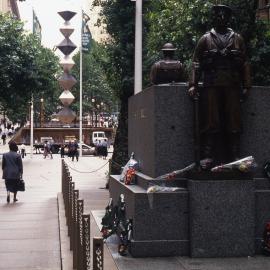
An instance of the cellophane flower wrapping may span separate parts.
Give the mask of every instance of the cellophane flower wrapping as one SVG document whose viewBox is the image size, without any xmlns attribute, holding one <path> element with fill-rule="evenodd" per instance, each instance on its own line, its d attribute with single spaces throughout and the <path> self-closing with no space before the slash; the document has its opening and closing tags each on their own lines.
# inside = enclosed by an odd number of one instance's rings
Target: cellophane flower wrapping
<svg viewBox="0 0 270 270">
<path fill-rule="evenodd" d="M 129 168 L 131 168 L 135 170 L 136 172 L 138 169 L 138 164 L 137 160 L 134 159 L 134 153 L 132 153 L 130 158 L 129 160 L 124 167 L 120 176 L 120 181 L 123 182 L 124 182 L 125 179 Z"/>
<path fill-rule="evenodd" d="M 242 159 L 238 160 L 234 162 L 229 163 L 220 165 L 215 167 L 210 170 L 213 172 L 224 172 L 228 171 L 237 170 L 241 172 L 246 173 L 253 171 L 257 166 L 257 165 L 253 156 L 249 156 Z"/>
</svg>

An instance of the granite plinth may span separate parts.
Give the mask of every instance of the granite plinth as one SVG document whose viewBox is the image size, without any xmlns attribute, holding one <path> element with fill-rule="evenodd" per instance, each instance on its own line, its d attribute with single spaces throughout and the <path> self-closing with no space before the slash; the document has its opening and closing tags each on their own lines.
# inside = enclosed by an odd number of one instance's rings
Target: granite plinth
<svg viewBox="0 0 270 270">
<path fill-rule="evenodd" d="M 135 158 L 139 163 L 140 171 L 145 174 L 151 177 L 155 177 L 177 169 L 182 168 L 193 162 L 193 138 L 192 103 L 187 95 L 187 86 L 184 84 L 173 84 L 171 85 L 159 85 L 153 86 L 134 96 L 129 99 L 129 117 L 128 144 L 129 153 L 135 152 Z"/>
<path fill-rule="evenodd" d="M 145 189 L 142 188 L 137 185 L 126 185 L 119 181 L 119 176 L 111 176 L 109 184 L 110 188 L 110 195 L 115 205 L 118 201 L 119 195 L 124 193 L 126 205 L 126 216 L 133 220 L 132 240 L 130 253 L 135 257 L 142 256 L 171 256 L 180 255 L 184 256 L 189 254 L 189 232 L 188 193 L 186 189 L 175 192 L 164 192 L 147 194 Z"/>
<path fill-rule="evenodd" d="M 156 177 L 174 170 L 178 170 L 190 164 L 194 161 L 193 135 L 193 104 L 187 94 L 187 85 L 183 84 L 159 85 L 153 86 L 133 96 L 129 100 L 129 139 L 129 153 L 134 152 L 139 164 L 141 172 L 152 177 Z M 258 165 L 258 169 L 256 170 L 255 177 L 263 177 L 263 165 L 269 160 L 270 146 L 270 118 L 268 117 L 270 113 L 270 87 L 258 87 L 254 86 L 251 90 L 248 100 L 242 104 L 242 113 L 243 133 L 241 136 L 240 157 L 244 157 L 253 155 Z"/>
<path fill-rule="evenodd" d="M 190 252 L 192 257 L 230 257 L 251 256 L 255 254 L 255 184 L 253 180 L 222 180 L 210 181 L 190 180 L 188 184 L 190 199 Z"/>
<path fill-rule="evenodd" d="M 262 250 L 261 251 L 263 235 L 266 223 L 270 221 L 270 203 L 269 205 L 270 199 L 270 190 L 268 189 L 257 189 L 255 193 L 256 210 L 256 214 L 255 219 L 256 217 L 255 237 L 255 244 L 256 252 L 257 254 L 261 254 Z"/>
<path fill-rule="evenodd" d="M 270 117 L 269 119 L 270 109 L 269 105 L 270 101 L 270 87 L 265 87 L 253 86 L 250 92 L 250 96 L 242 106 L 242 116 L 243 132 L 240 143 L 241 156 L 246 156 L 253 155 L 258 165 L 255 176 L 258 177 L 263 177 L 263 167 L 266 162 L 270 160 L 269 154 L 270 152 Z"/>
</svg>

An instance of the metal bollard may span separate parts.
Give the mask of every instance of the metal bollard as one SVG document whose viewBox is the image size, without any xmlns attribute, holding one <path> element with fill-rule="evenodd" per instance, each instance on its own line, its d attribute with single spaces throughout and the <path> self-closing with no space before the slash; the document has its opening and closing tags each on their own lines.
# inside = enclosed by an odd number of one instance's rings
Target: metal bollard
<svg viewBox="0 0 270 270">
<path fill-rule="evenodd" d="M 84 270 L 83 267 L 83 219 L 84 205 L 84 201 L 80 199 L 76 202 L 78 203 L 77 212 L 77 240 L 78 238 L 77 245 L 77 270 Z"/>
<path fill-rule="evenodd" d="M 91 268 L 91 256 L 90 237 L 90 215 L 84 215 L 82 216 L 83 234 L 83 270 L 90 270 Z"/>
<path fill-rule="evenodd" d="M 68 223 L 70 234 L 69 233 L 70 239 L 70 250 L 73 250 L 73 207 L 72 207 L 73 205 L 75 184 L 74 182 L 71 182 L 70 198 L 69 205 L 69 223 Z"/>
<path fill-rule="evenodd" d="M 104 268 L 104 247 L 103 238 L 101 237 L 94 237 L 93 240 L 93 270 L 103 270 Z"/>
<path fill-rule="evenodd" d="M 67 208 L 68 215 L 67 216 L 68 233 L 68 236 L 71 236 L 71 230 L 72 214 L 72 202 L 73 192 L 75 184 L 75 183 L 70 181 L 69 184 L 69 192 Z"/>
<path fill-rule="evenodd" d="M 69 208 L 70 192 L 70 188 L 72 180 L 72 178 L 73 177 L 69 176 L 67 177 L 66 190 L 65 203 L 64 201 L 65 205 L 65 213 L 67 220 L 67 226 L 68 224 L 69 212 Z"/>
<path fill-rule="evenodd" d="M 77 211 L 79 194 L 79 190 L 74 190 L 73 201 L 73 206 L 72 204 L 73 212 L 72 229 L 73 247 L 73 268 L 76 269 L 77 267 L 77 257 L 78 251 L 77 247 L 78 247 L 77 243 L 78 239 L 77 234 L 77 224 L 78 216 L 77 218 L 78 211 Z"/>
<path fill-rule="evenodd" d="M 65 208 L 66 208 L 68 197 L 68 187 L 69 183 L 68 185 L 69 172 L 67 166 L 63 160 L 62 162 L 62 191 L 63 197 Z"/>
<path fill-rule="evenodd" d="M 61 180 L 62 180 L 61 182 L 62 186 L 61 184 L 62 191 L 62 195 L 64 192 L 64 186 L 65 180 L 64 182 L 65 178 L 65 174 L 66 174 L 64 166 L 64 160 L 62 160 L 61 163 L 61 176 L 62 176 Z"/>
</svg>

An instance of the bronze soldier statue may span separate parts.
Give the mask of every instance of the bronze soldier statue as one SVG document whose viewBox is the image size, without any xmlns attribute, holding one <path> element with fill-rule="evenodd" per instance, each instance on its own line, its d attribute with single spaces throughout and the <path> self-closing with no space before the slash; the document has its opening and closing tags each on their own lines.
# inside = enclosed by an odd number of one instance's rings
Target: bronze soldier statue
<svg viewBox="0 0 270 270">
<path fill-rule="evenodd" d="M 150 79 L 153 84 L 164 84 L 169 83 L 180 82 L 182 79 L 182 75 L 183 71 L 181 62 L 173 59 L 176 48 L 170 43 L 166 43 L 163 47 L 162 49 L 164 57 L 164 59 L 157 62 L 153 64 L 152 69 L 151 67 Z"/>
<path fill-rule="evenodd" d="M 200 96 L 200 132 L 202 140 L 201 149 L 202 159 L 208 160 L 211 167 L 215 161 L 215 155 L 219 146 L 223 143 L 223 147 L 227 152 L 225 160 L 219 160 L 222 162 L 230 160 L 237 160 L 239 157 L 239 148 L 241 128 L 240 101 L 246 98 L 251 87 L 250 72 L 250 68 L 243 39 L 240 34 L 236 33 L 228 27 L 232 15 L 232 11 L 230 7 L 223 5 L 213 5 L 212 10 L 214 28 L 201 37 L 194 52 L 192 74 L 188 92 L 191 97 L 195 97 Z M 198 90 L 198 80 L 202 80 L 203 85 L 199 94 Z M 219 144 L 217 143 L 218 138 Z"/>
</svg>

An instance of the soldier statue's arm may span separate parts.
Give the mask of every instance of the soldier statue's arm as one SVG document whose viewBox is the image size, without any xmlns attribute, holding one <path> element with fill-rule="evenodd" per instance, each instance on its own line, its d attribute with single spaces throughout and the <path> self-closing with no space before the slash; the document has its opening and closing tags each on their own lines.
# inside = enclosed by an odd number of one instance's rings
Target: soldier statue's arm
<svg viewBox="0 0 270 270">
<path fill-rule="evenodd" d="M 201 69 L 200 64 L 203 54 L 203 53 L 206 49 L 206 35 L 205 35 L 201 37 L 195 49 L 192 62 L 192 70 L 190 79 L 189 84 L 188 94 L 192 97 L 199 94 L 197 90 L 198 84 L 201 74 Z"/>
<path fill-rule="evenodd" d="M 157 68 L 159 64 L 157 63 L 156 63 L 152 65 L 150 73 L 150 80 L 152 84 L 157 84 Z"/>
</svg>

